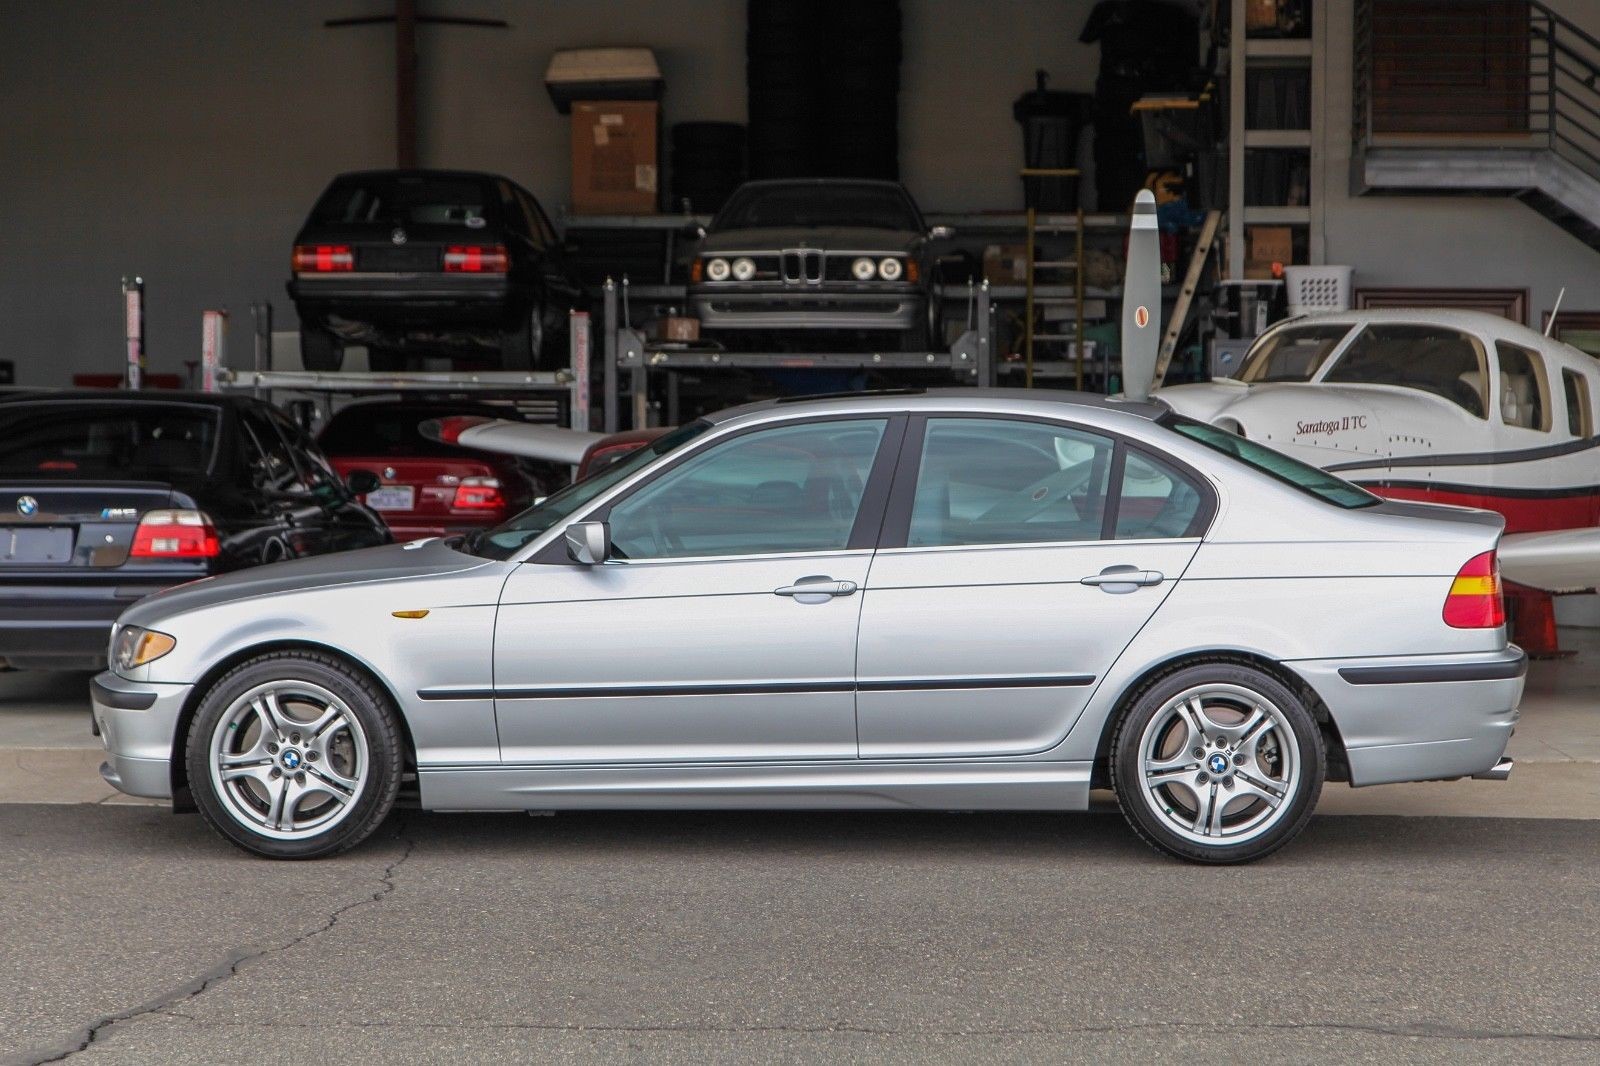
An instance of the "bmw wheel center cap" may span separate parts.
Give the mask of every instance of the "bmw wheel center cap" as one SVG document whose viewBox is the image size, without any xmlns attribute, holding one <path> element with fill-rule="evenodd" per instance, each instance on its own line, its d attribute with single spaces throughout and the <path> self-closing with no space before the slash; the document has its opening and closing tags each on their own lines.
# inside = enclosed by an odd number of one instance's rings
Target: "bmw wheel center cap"
<svg viewBox="0 0 1600 1066">
<path fill-rule="evenodd" d="M 1208 760 L 1208 768 L 1215 775 L 1222 775 L 1226 773 L 1229 767 L 1228 759 L 1222 753 L 1218 752 L 1212 754 Z"/>
<path fill-rule="evenodd" d="M 285 770 L 293 771 L 300 767 L 302 760 L 301 754 L 295 748 L 285 748 L 280 755 L 280 760 Z"/>
</svg>

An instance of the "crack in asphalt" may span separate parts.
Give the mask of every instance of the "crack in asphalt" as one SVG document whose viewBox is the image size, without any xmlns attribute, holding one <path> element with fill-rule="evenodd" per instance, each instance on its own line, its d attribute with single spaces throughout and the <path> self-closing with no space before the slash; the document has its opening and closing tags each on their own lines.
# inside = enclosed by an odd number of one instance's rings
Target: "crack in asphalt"
<svg viewBox="0 0 1600 1066">
<path fill-rule="evenodd" d="M 805 1026 L 797 1025 L 721 1026 L 709 1025 L 607 1025 L 601 1024 L 470 1021 L 444 1022 L 340 1021 L 323 1023 L 211 1020 L 164 1009 L 160 1013 L 175 1020 L 218 1028 L 324 1031 L 376 1029 L 436 1031 L 533 1031 L 587 1033 L 735 1034 L 790 1033 L 798 1035 L 833 1034 L 941 1038 L 1118 1034 L 1150 1030 L 1202 1029 L 1209 1033 L 1233 1031 L 1297 1031 L 1326 1030 L 1420 1039 L 1480 1041 L 1535 1041 L 1573 1043 L 1600 1042 L 1600 1033 L 1473 1029 L 1432 1023 L 1389 1025 L 1331 1021 L 1268 1023 L 1196 1023 L 1153 1020 L 1120 1022 L 1102 1025 L 1057 1027 L 1013 1027 L 943 1030 L 840 1025 Z"/>
<path fill-rule="evenodd" d="M 18 1058 L 5 1060 L 7 1065 L 38 1066 L 65 1061 L 100 1041 L 114 1025 L 143 1017 L 160 1014 L 175 1018 L 188 1018 L 169 1009 L 176 1005 L 193 1000 L 238 974 L 243 967 L 255 960 L 287 951 L 331 931 L 348 911 L 376 904 L 395 890 L 395 874 L 415 850 L 415 842 L 404 835 L 405 826 L 400 825 L 393 838 L 404 845 L 403 853 L 386 866 L 379 879 L 381 887 L 366 897 L 346 904 L 330 912 L 322 924 L 283 943 L 263 948 L 240 948 L 230 952 L 216 965 L 181 985 L 143 1004 L 97 1018 L 54 1047 L 30 1052 Z"/>
</svg>

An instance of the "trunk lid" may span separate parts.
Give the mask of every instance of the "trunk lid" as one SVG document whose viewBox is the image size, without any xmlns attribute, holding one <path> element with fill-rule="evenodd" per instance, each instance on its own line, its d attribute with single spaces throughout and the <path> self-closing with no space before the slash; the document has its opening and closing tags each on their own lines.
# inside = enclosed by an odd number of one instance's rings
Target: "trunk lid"
<svg viewBox="0 0 1600 1066">
<path fill-rule="evenodd" d="M 0 572 L 25 573 L 64 568 L 99 570 L 120 567 L 127 561 L 135 529 L 146 511 L 174 506 L 171 486 L 155 482 L 103 483 L 62 483 L 9 481 L 0 483 Z"/>
<path fill-rule="evenodd" d="M 366 470 L 378 475 L 382 487 L 364 497 L 364 502 L 387 521 L 431 521 L 444 522 L 460 515 L 452 506 L 460 482 L 467 477 L 496 477 L 498 472 L 487 463 L 473 460 L 442 457 L 338 456 L 329 459 L 342 478 L 357 470 Z"/>
</svg>

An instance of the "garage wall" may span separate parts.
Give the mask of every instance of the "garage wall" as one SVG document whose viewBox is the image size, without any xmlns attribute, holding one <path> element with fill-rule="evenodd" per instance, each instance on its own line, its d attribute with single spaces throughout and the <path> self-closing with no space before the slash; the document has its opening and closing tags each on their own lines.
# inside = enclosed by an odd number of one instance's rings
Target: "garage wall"
<svg viewBox="0 0 1600 1066">
<path fill-rule="evenodd" d="M 20 384 L 65 385 L 74 371 L 117 371 L 121 356 L 120 276 L 140 272 L 148 285 L 147 345 L 152 371 L 183 371 L 183 361 L 198 358 L 201 310 L 229 308 L 234 361 L 247 359 L 250 301 L 272 298 L 281 328 L 294 325 L 283 287 L 290 239 L 319 190 L 337 170 L 393 164 L 393 30 L 386 26 L 327 29 L 323 19 L 386 10 L 387 0 L 158 0 L 114 7 L 88 0 L 55 0 L 48 4 L 5 4 L 0 20 L 0 243 L 0 358 L 13 359 Z M 662 3 L 645 0 L 428 0 L 426 12 L 505 18 L 511 30 L 427 26 L 420 31 L 421 162 L 502 171 L 520 179 L 555 211 L 566 200 L 568 131 L 543 90 L 542 71 L 556 48 L 639 42 L 654 46 L 667 79 L 666 120 L 745 118 L 743 0 Z M 930 210 L 1020 207 L 1020 135 L 1009 108 L 1039 66 L 1052 71 L 1054 88 L 1091 90 L 1099 49 L 1075 43 L 1094 0 L 903 0 L 906 26 L 902 103 L 903 168 L 908 185 Z"/>
<path fill-rule="evenodd" d="M 1563 286 L 1568 290 L 1562 306 L 1568 310 L 1600 310 L 1600 255 L 1525 205 L 1508 198 L 1350 196 L 1354 17 L 1351 4 L 1324 3 L 1328 59 L 1319 190 L 1313 226 L 1324 231 L 1326 262 L 1356 267 L 1356 287 L 1409 286 L 1450 287 L 1527 287 L 1530 291 L 1529 324 L 1538 327 Z M 1591 0 L 1550 0 L 1550 6 L 1592 33 L 1600 35 L 1600 7 Z"/>
</svg>

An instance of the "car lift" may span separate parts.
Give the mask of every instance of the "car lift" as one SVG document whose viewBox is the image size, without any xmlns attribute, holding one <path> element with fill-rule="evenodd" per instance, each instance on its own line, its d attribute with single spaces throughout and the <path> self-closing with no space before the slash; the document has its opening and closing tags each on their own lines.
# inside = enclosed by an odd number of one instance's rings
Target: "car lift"
<svg viewBox="0 0 1600 1066">
<path fill-rule="evenodd" d="M 809 353 L 759 353 L 727 351 L 719 348 L 691 346 L 684 342 L 656 342 L 647 340 L 642 331 L 632 326 L 629 313 L 629 280 L 625 276 L 619 284 L 609 277 L 603 288 L 603 427 L 607 433 L 619 429 L 621 373 L 629 373 L 633 428 L 647 426 L 649 375 L 658 370 L 670 376 L 673 371 L 729 369 L 777 370 L 806 369 L 848 370 L 915 369 L 945 370 L 966 383 L 986 387 L 995 383 L 989 282 L 966 283 L 967 312 L 965 328 L 948 350 L 919 352 Z"/>
</svg>

